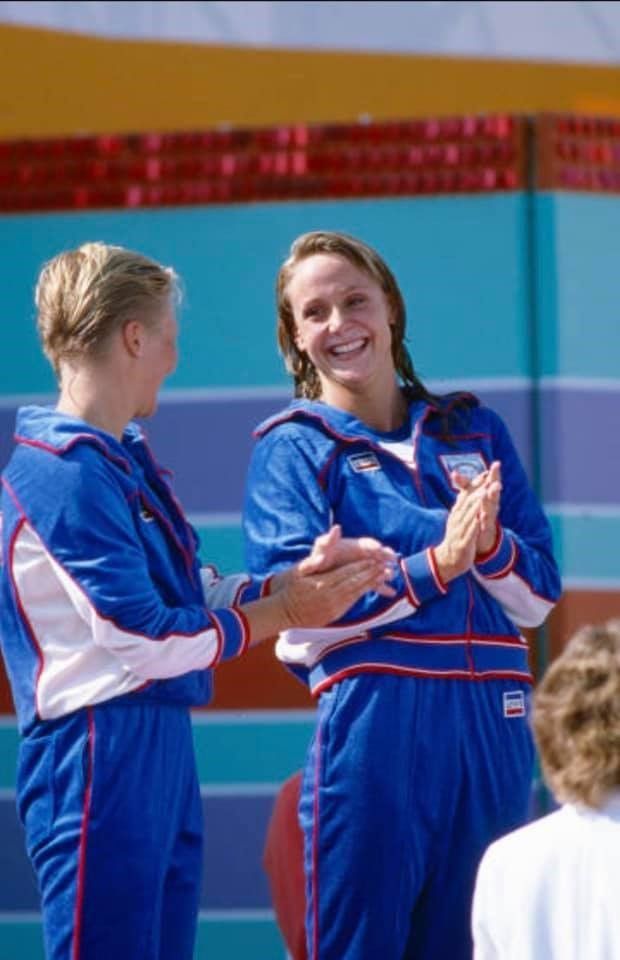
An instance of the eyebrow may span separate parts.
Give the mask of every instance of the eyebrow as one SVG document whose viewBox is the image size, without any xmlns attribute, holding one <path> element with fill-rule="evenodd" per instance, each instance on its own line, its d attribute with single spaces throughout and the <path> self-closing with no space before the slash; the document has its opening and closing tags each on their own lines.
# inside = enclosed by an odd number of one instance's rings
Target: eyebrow
<svg viewBox="0 0 620 960">
<path fill-rule="evenodd" d="M 345 296 L 351 293 L 358 292 L 367 292 L 367 287 L 363 285 L 357 284 L 346 287 L 342 292 Z M 317 294 L 303 301 L 304 306 L 305 304 L 314 302 L 319 301 L 324 298 L 322 294 Z"/>
</svg>

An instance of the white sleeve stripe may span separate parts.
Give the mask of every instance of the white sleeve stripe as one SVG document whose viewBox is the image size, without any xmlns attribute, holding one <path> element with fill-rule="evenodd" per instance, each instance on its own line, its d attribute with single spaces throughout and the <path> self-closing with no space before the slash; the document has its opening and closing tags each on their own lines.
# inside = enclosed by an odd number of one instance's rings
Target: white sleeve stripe
<svg viewBox="0 0 620 960">
<path fill-rule="evenodd" d="M 499 579 L 492 579 L 482 576 L 474 569 L 472 573 L 477 581 L 494 599 L 498 601 L 512 621 L 519 627 L 535 627 L 541 625 L 555 605 L 553 602 L 535 593 L 525 580 L 513 571 Z"/>
<path fill-rule="evenodd" d="M 399 564 L 400 566 L 409 600 L 416 609 L 420 606 L 420 602 L 416 595 L 403 558 L 401 559 Z"/>
</svg>

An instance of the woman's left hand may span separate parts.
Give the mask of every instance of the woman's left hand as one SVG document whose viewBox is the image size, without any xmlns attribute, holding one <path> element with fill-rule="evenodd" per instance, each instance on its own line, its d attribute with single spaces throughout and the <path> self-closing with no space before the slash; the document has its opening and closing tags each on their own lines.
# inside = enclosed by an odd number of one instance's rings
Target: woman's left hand
<svg viewBox="0 0 620 960">
<path fill-rule="evenodd" d="M 476 548 L 476 554 L 486 554 L 493 548 L 497 535 L 497 519 L 500 507 L 502 485 L 501 478 L 501 465 L 499 461 L 494 461 L 488 471 L 470 481 L 461 475 L 454 473 L 454 480 L 460 489 L 473 489 L 483 486 L 484 490 L 480 505 L 478 514 L 480 525 Z"/>
</svg>

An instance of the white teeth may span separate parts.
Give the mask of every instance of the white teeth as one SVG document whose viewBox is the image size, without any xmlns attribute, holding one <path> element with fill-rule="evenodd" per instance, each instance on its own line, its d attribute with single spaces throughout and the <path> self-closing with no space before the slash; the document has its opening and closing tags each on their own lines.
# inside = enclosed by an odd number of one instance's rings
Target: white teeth
<svg viewBox="0 0 620 960">
<path fill-rule="evenodd" d="M 366 341 L 362 338 L 343 345 L 333 347 L 331 352 L 337 355 L 345 354 L 361 348 Z"/>
</svg>

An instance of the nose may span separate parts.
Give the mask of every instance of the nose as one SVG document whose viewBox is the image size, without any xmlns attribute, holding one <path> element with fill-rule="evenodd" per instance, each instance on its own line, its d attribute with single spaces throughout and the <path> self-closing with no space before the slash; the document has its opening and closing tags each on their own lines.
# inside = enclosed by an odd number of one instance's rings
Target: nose
<svg viewBox="0 0 620 960">
<path fill-rule="evenodd" d="M 332 308 L 329 317 L 328 324 L 330 332 L 335 332 L 343 325 L 344 321 L 344 317 L 342 313 L 337 306 Z"/>
</svg>

